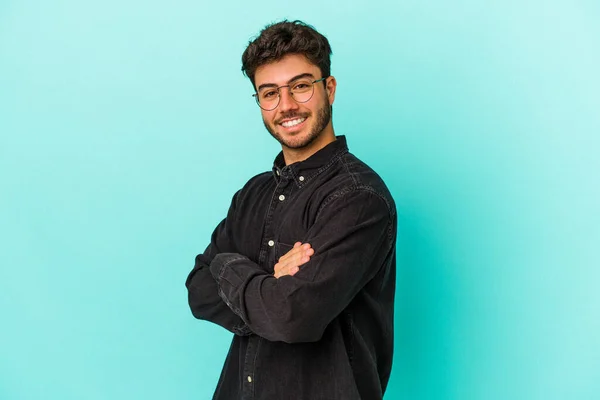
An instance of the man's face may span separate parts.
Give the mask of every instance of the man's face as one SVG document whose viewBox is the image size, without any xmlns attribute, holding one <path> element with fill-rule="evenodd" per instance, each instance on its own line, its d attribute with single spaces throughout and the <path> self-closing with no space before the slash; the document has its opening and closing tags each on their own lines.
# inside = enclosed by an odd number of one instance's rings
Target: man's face
<svg viewBox="0 0 600 400">
<path fill-rule="evenodd" d="M 314 93 L 310 100 L 304 103 L 298 103 L 292 97 L 288 87 L 281 88 L 279 105 L 274 110 L 268 111 L 261 109 L 262 118 L 265 126 L 272 136 L 284 146 L 293 149 L 301 149 L 310 145 L 331 123 L 331 105 L 334 99 L 335 89 L 335 79 L 331 77 L 327 81 L 328 91 L 322 81 L 314 84 Z M 261 66 L 257 70 L 255 74 L 255 85 L 258 91 L 266 85 L 272 85 L 276 87 L 293 83 L 294 78 L 302 75 L 311 74 L 307 77 L 312 81 L 322 78 L 320 70 L 317 66 L 311 63 L 303 55 L 288 55 L 279 61 Z"/>
</svg>

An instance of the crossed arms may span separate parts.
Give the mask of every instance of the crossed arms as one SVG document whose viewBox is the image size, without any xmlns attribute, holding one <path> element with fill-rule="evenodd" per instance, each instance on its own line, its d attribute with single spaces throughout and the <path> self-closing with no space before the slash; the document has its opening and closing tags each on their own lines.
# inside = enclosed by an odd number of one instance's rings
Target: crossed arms
<svg viewBox="0 0 600 400">
<path fill-rule="evenodd" d="M 195 265 L 186 282 L 190 308 L 195 317 L 213 322 L 239 335 L 256 334 L 268 340 L 292 343 L 316 341 L 320 339 L 327 325 L 344 310 L 356 295 L 386 264 L 393 241 L 390 229 L 393 219 L 386 202 L 377 194 L 367 189 L 355 189 L 330 201 L 319 213 L 315 223 L 287 254 L 280 258 L 274 267 L 275 273 L 271 274 L 245 256 L 235 252 L 236 248 L 230 239 L 233 227 L 230 222 L 235 219 L 235 196 L 227 216 L 217 227 L 205 252 L 197 256 Z"/>
</svg>

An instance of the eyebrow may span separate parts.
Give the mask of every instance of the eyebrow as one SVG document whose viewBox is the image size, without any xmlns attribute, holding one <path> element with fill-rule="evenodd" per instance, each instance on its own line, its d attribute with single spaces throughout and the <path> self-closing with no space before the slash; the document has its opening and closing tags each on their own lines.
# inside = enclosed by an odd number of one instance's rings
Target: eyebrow
<svg viewBox="0 0 600 400">
<path fill-rule="evenodd" d="M 303 78 L 310 77 L 314 78 L 314 75 L 310 73 L 303 73 L 292 77 L 289 81 L 288 79 L 287 84 L 289 84 L 294 81 Z M 266 84 L 262 84 L 257 88 L 257 92 L 267 87 L 275 87 L 275 88 L 279 87 L 277 84 L 273 83 L 264 83 Z"/>
</svg>

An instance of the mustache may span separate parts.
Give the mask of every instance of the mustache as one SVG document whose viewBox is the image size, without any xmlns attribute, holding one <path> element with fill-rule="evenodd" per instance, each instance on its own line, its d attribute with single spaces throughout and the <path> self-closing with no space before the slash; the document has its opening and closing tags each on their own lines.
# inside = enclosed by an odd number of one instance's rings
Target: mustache
<svg viewBox="0 0 600 400">
<path fill-rule="evenodd" d="M 275 122 L 276 124 L 280 124 L 283 120 L 287 119 L 300 118 L 306 118 L 311 115 L 309 114 L 311 113 L 288 112 L 285 113 L 280 116 Z"/>
</svg>

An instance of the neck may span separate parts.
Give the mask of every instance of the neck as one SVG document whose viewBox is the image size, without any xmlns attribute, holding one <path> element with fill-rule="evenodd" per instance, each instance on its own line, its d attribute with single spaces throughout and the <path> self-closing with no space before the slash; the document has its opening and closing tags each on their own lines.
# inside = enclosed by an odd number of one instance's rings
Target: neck
<svg viewBox="0 0 600 400">
<path fill-rule="evenodd" d="M 335 134 L 331 125 L 323 131 L 310 145 L 300 149 L 294 149 L 282 146 L 282 150 L 286 166 L 288 165 L 305 160 L 329 144 L 336 140 Z"/>
</svg>

